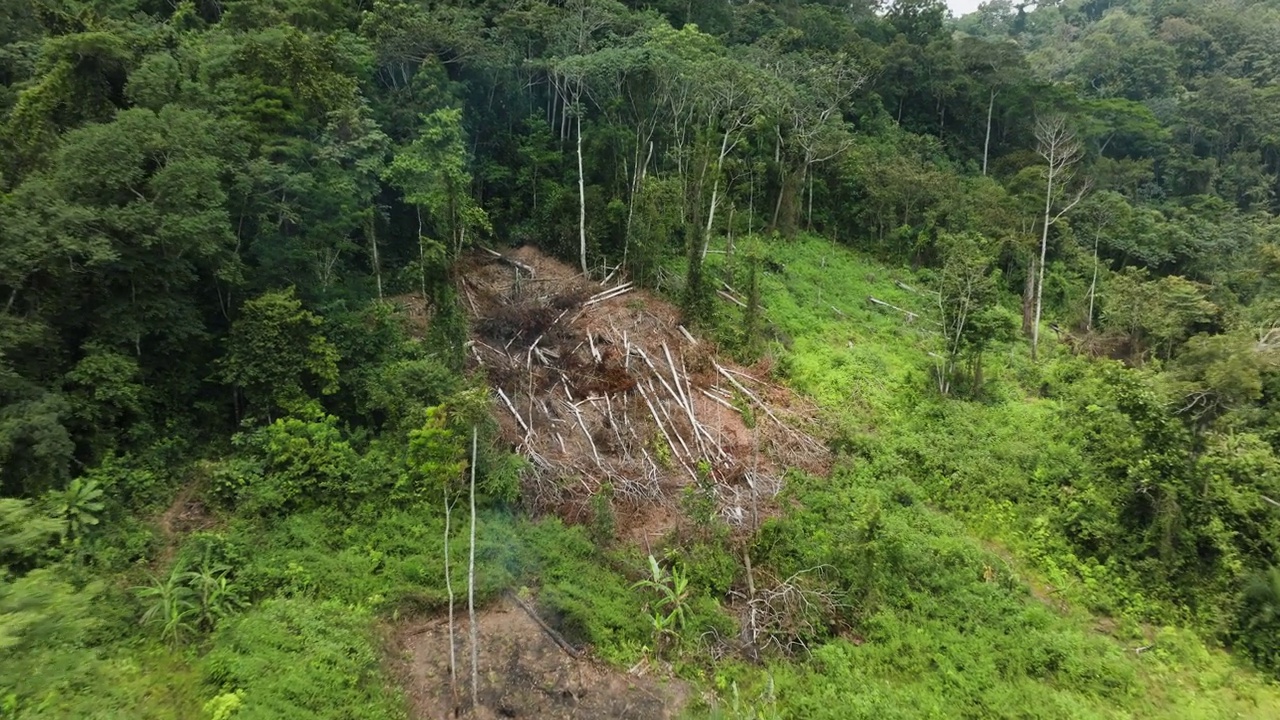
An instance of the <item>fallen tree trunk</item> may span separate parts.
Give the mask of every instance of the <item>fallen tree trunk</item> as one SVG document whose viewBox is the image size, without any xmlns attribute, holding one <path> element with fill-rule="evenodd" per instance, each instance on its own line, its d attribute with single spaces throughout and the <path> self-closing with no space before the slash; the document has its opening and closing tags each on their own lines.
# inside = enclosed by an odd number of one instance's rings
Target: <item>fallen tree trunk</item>
<svg viewBox="0 0 1280 720">
<path fill-rule="evenodd" d="M 536 275 L 534 268 L 524 263 L 509 257 L 489 248 L 482 246 L 478 246 L 482 250 L 499 261 L 526 273 L 531 277 Z"/>
<path fill-rule="evenodd" d="M 581 652 L 575 648 L 559 633 L 548 625 L 539 615 L 534 608 L 520 598 L 514 593 L 508 590 L 507 595 L 540 627 L 549 638 L 567 654 L 576 659 L 581 657 Z"/>
</svg>

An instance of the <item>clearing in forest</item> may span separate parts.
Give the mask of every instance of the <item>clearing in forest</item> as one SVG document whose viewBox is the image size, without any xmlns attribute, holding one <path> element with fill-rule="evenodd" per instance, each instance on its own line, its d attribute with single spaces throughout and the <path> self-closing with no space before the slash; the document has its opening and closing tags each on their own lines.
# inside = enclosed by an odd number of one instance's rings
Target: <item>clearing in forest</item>
<svg viewBox="0 0 1280 720">
<path fill-rule="evenodd" d="M 612 494 L 621 537 L 645 543 L 671 530 L 682 489 L 692 485 L 713 496 L 717 512 L 734 528 L 753 528 L 779 491 L 786 468 L 823 472 L 828 462 L 827 449 L 807 432 L 817 415 L 814 406 L 786 388 L 767 379 L 767 367 L 744 368 L 718 355 L 712 343 L 695 338 L 680 322 L 678 308 L 628 283 L 597 283 L 532 248 L 524 246 L 505 255 L 477 252 L 462 262 L 460 283 L 464 303 L 472 315 L 471 361 L 485 371 L 494 392 L 503 438 L 532 464 L 521 493 L 532 510 L 554 512 L 573 522 L 587 518 L 588 500 L 602 491 Z"/>
<path fill-rule="evenodd" d="M 457 630 L 458 681 L 450 683 L 448 626 L 443 618 L 427 619 L 400 629 L 396 642 L 397 668 L 407 690 L 410 705 L 417 717 L 532 718 L 555 720 L 610 718 L 618 720 L 658 720 L 675 717 L 687 703 L 689 690 L 683 683 L 650 675 L 644 662 L 623 673 L 583 654 L 571 655 L 558 645 L 516 601 L 507 598 L 477 614 L 479 635 L 482 639 L 479 650 L 478 707 L 474 714 L 464 715 L 470 704 L 470 658 L 466 638 L 469 631 L 465 616 L 458 621 Z"/>
<path fill-rule="evenodd" d="M 731 527 L 748 534 L 775 509 L 786 469 L 797 468 L 819 473 L 829 470 L 829 452 L 812 434 L 817 406 L 769 379 L 767 366 L 744 367 L 719 355 L 713 343 L 694 337 L 681 323 L 677 307 L 626 282 L 596 282 L 531 247 L 523 247 L 501 255 L 491 251 L 474 252 L 459 261 L 458 291 L 471 317 L 468 353 L 472 369 L 483 372 L 491 387 L 502 440 L 529 461 L 521 496 L 530 512 L 555 514 L 569 522 L 589 522 L 594 516 L 592 498 L 604 497 L 613 507 L 618 537 L 650 553 L 678 525 L 685 488 L 695 488 Z M 475 717 L 654 718 L 673 716 L 688 700 L 684 684 L 647 675 L 644 663 L 628 671 L 608 668 L 588 648 L 569 645 L 539 616 L 535 604 L 507 598 L 478 612 L 480 687 Z M 417 618 L 396 626 L 391 651 L 417 717 L 447 717 L 469 706 L 470 686 L 466 619 L 460 615 L 456 626 L 459 678 L 449 683 L 448 621 L 440 617 Z"/>
</svg>

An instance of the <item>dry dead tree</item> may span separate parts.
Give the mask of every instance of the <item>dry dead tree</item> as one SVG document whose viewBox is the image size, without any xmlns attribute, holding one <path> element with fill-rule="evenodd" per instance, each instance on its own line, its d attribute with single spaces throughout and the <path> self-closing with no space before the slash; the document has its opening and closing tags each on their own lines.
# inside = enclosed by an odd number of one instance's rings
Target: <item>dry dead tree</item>
<svg viewBox="0 0 1280 720">
<path fill-rule="evenodd" d="M 835 591 L 813 584 L 807 576 L 830 568 L 826 566 L 819 566 L 796 573 L 783 581 L 758 589 L 754 596 L 748 598 L 736 593 L 746 601 L 741 613 L 743 642 L 758 659 L 760 653 L 771 649 L 788 656 L 809 651 L 808 642 L 819 637 L 821 625 L 830 625 L 844 605 Z"/>
</svg>

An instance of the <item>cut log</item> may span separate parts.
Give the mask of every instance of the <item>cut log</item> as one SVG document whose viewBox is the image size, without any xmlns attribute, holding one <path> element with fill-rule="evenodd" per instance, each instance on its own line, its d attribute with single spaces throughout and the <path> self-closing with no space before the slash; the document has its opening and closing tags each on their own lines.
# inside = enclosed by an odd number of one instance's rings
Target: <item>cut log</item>
<svg viewBox="0 0 1280 720">
<path fill-rule="evenodd" d="M 700 389 L 700 392 L 708 398 L 727 409 L 740 413 L 740 410 L 722 398 L 704 389 Z"/>
<path fill-rule="evenodd" d="M 583 418 L 581 412 L 576 405 L 566 404 L 574 413 L 579 425 L 591 448 L 593 457 L 598 468 L 603 469 L 603 465 L 592 437 L 586 426 Z"/>
<path fill-rule="evenodd" d="M 728 293 L 722 290 L 718 290 L 717 293 L 722 297 L 742 308 L 745 309 L 747 308 L 747 304 L 739 300 Z"/>
<path fill-rule="evenodd" d="M 592 296 L 583 303 L 584 308 L 619 296 L 628 293 L 632 288 L 632 282 L 627 282 Z"/>
<path fill-rule="evenodd" d="M 477 246 L 482 250 L 499 261 L 526 273 L 532 278 L 536 275 L 535 269 L 526 264 L 483 246 Z"/>
<path fill-rule="evenodd" d="M 909 311 L 887 302 L 883 301 L 871 296 L 868 296 L 868 301 L 875 305 L 888 308 L 904 314 L 910 322 L 914 321 L 918 316 L 916 313 Z"/>
<path fill-rule="evenodd" d="M 719 365 L 715 364 L 716 369 L 737 389 L 763 409 L 766 414 L 776 423 L 780 426 L 789 430 L 790 428 L 780 421 L 767 405 L 761 399 L 735 379 L 729 372 Z"/>
<path fill-rule="evenodd" d="M 696 474 L 684 462 L 678 455 L 676 443 L 673 442 L 664 425 L 659 414 L 644 389 L 643 384 L 637 384 L 637 388 L 639 392 L 650 412 L 660 432 L 670 448 L 672 453 L 686 470 L 688 471 L 695 481 L 698 479 Z"/>
<path fill-rule="evenodd" d="M 532 434 L 528 425 L 519 413 L 510 399 L 502 389 L 498 387 L 497 391 L 500 396 L 521 427 L 525 430 L 526 435 Z"/>
</svg>

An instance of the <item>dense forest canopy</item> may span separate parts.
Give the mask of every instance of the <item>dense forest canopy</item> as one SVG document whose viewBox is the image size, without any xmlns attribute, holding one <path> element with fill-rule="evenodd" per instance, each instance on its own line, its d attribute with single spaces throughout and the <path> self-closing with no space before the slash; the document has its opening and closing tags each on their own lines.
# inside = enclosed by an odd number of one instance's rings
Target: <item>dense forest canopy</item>
<svg viewBox="0 0 1280 720">
<path fill-rule="evenodd" d="M 348 596 L 312 585 L 276 527 L 314 539 L 355 517 L 434 526 L 463 466 L 476 465 L 491 533 L 527 533 L 531 566 L 568 577 L 615 567 L 520 515 L 519 466 L 499 440 L 483 378 L 467 371 L 468 319 L 456 285 L 459 260 L 474 248 L 534 245 L 598 279 L 620 273 L 679 302 L 687 323 L 745 361 L 769 356 L 778 376 L 823 397 L 799 333 L 818 324 L 772 306 L 763 275 L 789 273 L 780 257 L 807 258 L 814 236 L 922 284 L 931 335 L 897 398 L 834 424 L 832 450 L 886 475 L 911 477 L 929 501 L 977 526 L 980 513 L 1010 512 L 1026 545 L 1001 537 L 1036 571 L 1078 582 L 1098 612 L 1193 629 L 1270 674 L 1280 666 L 1280 236 L 1280 0 L 991 0 L 959 19 L 939 0 L 854 1 L 380 0 L 11 0 L 0 4 L 0 657 L 0 716 L 65 716 L 128 647 L 202 647 L 184 660 L 138 660 L 148 671 L 173 662 L 199 675 L 191 695 L 236 707 L 253 683 L 252 658 L 287 647 L 279 626 L 360 636 L 374 614 L 404 606 L 409 579 Z M 762 538 L 758 561 L 780 574 L 807 564 L 842 568 L 829 581 L 856 612 L 814 625 L 817 641 L 869 631 L 874 604 L 895 602 L 846 556 L 802 547 L 804 534 L 850 495 L 826 487 Z M 985 433 L 983 407 L 1052 402 L 1044 447 L 963 461 L 869 431 Z M 171 549 L 148 520 L 193 486 L 224 525 Z M 355 645 L 313 647 L 337 678 L 373 673 L 375 651 Z M 360 681 L 337 703 L 398 711 L 375 681 Z M 439 608 L 442 579 L 422 570 L 423 608 Z M 720 301 L 722 284 L 748 290 L 746 315 Z M 1001 464 L 1018 480 L 984 487 L 982 463 Z M 741 571 L 726 582 L 692 581 L 714 606 Z M 509 567 L 486 576 L 490 595 L 522 577 Z M 849 543 L 872 547 L 880 506 Z M 277 566 L 250 561 L 259 539 Z M 360 539 L 372 554 L 396 532 Z M 265 701 L 254 713 L 301 712 Z M 464 462 L 475 425 L 483 447 Z M 406 325 L 404 297 L 420 310 Z"/>
</svg>

